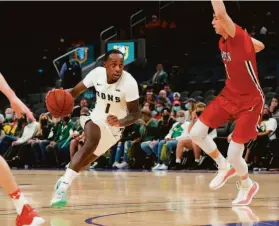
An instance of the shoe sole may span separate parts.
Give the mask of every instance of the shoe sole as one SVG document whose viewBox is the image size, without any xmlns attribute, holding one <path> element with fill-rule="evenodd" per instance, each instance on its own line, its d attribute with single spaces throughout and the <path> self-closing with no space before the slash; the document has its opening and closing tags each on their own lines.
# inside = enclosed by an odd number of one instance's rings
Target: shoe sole
<svg viewBox="0 0 279 226">
<path fill-rule="evenodd" d="M 245 206 L 249 205 L 252 201 L 254 196 L 256 195 L 259 190 L 259 184 L 255 182 L 256 188 L 256 190 L 252 193 L 250 197 L 247 201 L 245 200 L 247 202 L 239 203 L 241 202 L 236 203 L 232 203 L 233 206 Z"/>
<path fill-rule="evenodd" d="M 234 172 L 230 175 L 225 178 L 222 183 L 215 187 L 210 187 L 211 190 L 217 190 L 223 186 L 224 186 L 224 185 L 227 181 L 235 176 L 236 176 L 236 172 L 234 168 L 233 168 L 229 170 L 229 172 L 233 170 Z"/>
<path fill-rule="evenodd" d="M 21 226 L 37 226 L 41 225 L 45 223 L 45 220 L 43 218 L 39 217 L 34 217 L 32 223 L 30 224 L 25 224 Z"/>
</svg>

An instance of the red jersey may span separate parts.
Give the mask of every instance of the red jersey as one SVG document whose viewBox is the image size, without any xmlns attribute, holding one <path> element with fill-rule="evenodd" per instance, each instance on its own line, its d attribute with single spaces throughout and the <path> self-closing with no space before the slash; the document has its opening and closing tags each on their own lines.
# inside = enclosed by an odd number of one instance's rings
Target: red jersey
<svg viewBox="0 0 279 226">
<path fill-rule="evenodd" d="M 261 88 L 259 83 L 258 76 L 256 60 L 256 55 L 253 43 L 251 38 L 249 34 L 237 25 L 236 26 L 235 36 L 233 38 L 229 36 L 226 40 L 222 37 L 219 42 L 219 46 L 221 53 L 222 58 L 226 71 L 227 76 L 226 83 L 226 87 L 233 92 L 241 94 L 261 94 Z"/>
</svg>

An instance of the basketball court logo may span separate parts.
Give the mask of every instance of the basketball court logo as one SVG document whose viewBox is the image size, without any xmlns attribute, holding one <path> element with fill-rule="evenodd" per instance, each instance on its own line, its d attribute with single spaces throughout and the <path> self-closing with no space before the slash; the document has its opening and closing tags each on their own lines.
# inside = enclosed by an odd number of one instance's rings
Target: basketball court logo
<svg viewBox="0 0 279 226">
<path fill-rule="evenodd" d="M 112 49 L 116 49 L 122 52 L 124 56 L 124 60 L 128 59 L 129 55 L 129 46 L 120 45 L 116 45 L 112 47 L 114 48 Z"/>
</svg>

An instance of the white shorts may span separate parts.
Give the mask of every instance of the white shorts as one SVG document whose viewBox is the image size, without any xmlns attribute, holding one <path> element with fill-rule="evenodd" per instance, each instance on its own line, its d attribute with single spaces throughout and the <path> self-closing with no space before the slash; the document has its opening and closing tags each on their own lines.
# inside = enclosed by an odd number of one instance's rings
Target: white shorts
<svg viewBox="0 0 279 226">
<path fill-rule="evenodd" d="M 89 120 L 90 120 L 95 124 L 99 126 L 101 132 L 101 136 L 99 142 L 99 143 L 94 153 L 96 156 L 100 156 L 107 152 L 108 150 L 118 142 L 121 137 L 123 129 L 118 128 L 110 126 L 102 119 L 99 119 L 95 117 L 94 118 L 92 114 L 88 118 L 86 122 Z M 86 124 L 85 122 L 84 125 Z"/>
</svg>

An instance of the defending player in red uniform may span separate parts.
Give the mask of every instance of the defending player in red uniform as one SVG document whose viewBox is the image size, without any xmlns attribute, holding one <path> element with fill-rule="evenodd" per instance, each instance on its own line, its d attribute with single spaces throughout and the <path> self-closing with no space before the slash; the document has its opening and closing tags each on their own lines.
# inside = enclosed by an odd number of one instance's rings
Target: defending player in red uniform
<svg viewBox="0 0 279 226">
<path fill-rule="evenodd" d="M 0 186 L 8 193 L 12 200 L 16 209 L 17 215 L 16 222 L 16 226 L 37 226 L 42 225 L 45 221 L 43 218 L 39 217 L 36 211 L 31 208 L 17 184 L 8 165 L 4 159 L 0 155 L 0 170 L 1 174 L 0 179 Z M 16 95 L 7 83 L 0 72 L 0 91 L 9 99 L 11 106 L 16 113 L 19 118 L 22 114 L 26 114 L 27 118 L 31 120 L 35 120 L 32 113 L 20 99 Z"/>
<path fill-rule="evenodd" d="M 226 71 L 227 76 L 226 85 L 219 95 L 209 104 L 192 129 L 190 133 L 192 140 L 202 148 L 218 165 L 218 173 L 212 181 L 209 186 L 212 190 L 216 190 L 224 185 L 228 179 L 236 175 L 240 176 L 241 182 L 237 198 L 231 203 L 234 205 L 249 205 L 259 188 L 258 184 L 250 179 L 246 162 L 242 157 L 244 149 L 244 144 L 257 136 L 257 125 L 259 122 L 261 113 L 264 103 L 264 96 L 260 86 L 257 73 L 256 58 L 256 52 L 260 51 L 265 47 L 262 43 L 250 37 L 248 33 L 240 27 L 234 23 L 227 13 L 223 1 L 219 0 L 212 0 L 212 4 L 214 11 L 214 16 L 212 24 L 217 34 L 221 35 L 219 46 Z M 222 156 L 213 140 L 207 135 L 209 127 L 216 128 L 231 120 L 236 120 L 236 124 L 228 150 L 227 159 Z"/>
</svg>

